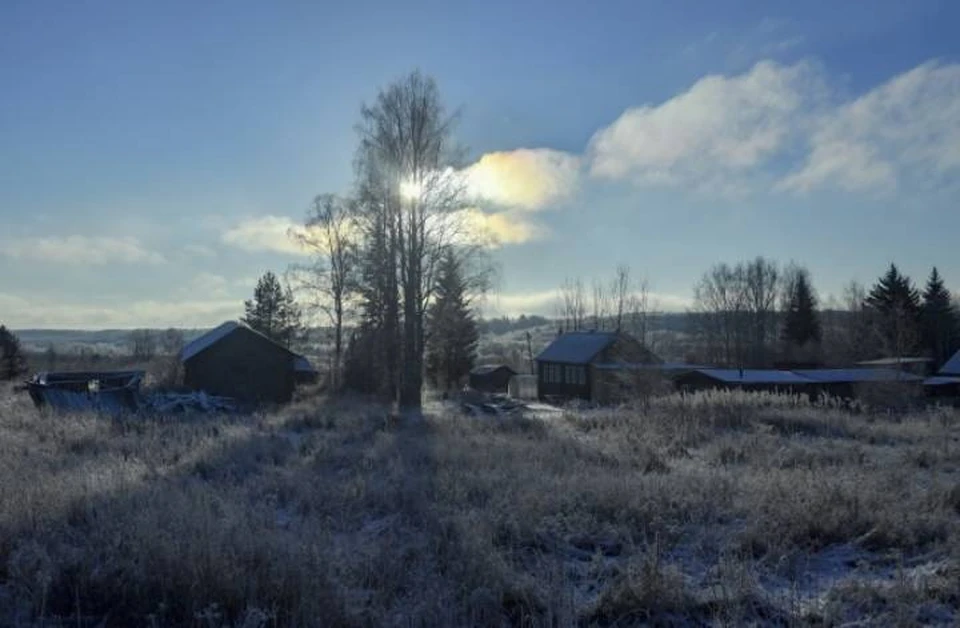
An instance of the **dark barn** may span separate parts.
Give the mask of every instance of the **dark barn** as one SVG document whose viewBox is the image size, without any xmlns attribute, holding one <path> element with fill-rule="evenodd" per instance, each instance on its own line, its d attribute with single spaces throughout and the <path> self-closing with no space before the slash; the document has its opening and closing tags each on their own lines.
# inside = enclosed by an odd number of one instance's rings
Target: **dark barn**
<svg viewBox="0 0 960 628">
<path fill-rule="evenodd" d="M 184 383 L 186 387 L 213 395 L 229 397 L 247 403 L 283 403 L 291 400 L 297 378 L 295 367 L 300 356 L 240 322 L 228 321 L 186 345 L 181 353 L 181 358 L 184 368 Z"/>
<path fill-rule="evenodd" d="M 538 376 L 538 399 L 543 400 L 557 400 L 580 399 L 591 401 L 600 401 L 595 393 L 600 391 L 597 371 L 590 366 L 596 363 L 658 364 L 662 361 L 633 337 L 623 332 L 562 332 L 536 357 Z"/>
<path fill-rule="evenodd" d="M 507 365 L 482 365 L 474 368 L 469 375 L 469 387 L 480 392 L 507 394 L 509 385 L 510 378 L 517 373 Z"/>
</svg>

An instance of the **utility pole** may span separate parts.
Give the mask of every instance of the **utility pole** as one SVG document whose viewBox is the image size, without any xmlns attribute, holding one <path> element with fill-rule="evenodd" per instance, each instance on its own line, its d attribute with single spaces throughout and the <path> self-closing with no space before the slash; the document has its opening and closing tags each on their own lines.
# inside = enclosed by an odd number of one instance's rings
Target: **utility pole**
<svg viewBox="0 0 960 628">
<path fill-rule="evenodd" d="M 528 357 L 530 369 L 530 374 L 536 375 L 532 353 L 532 344 L 531 335 L 528 329 L 525 333 L 528 347 Z"/>
</svg>

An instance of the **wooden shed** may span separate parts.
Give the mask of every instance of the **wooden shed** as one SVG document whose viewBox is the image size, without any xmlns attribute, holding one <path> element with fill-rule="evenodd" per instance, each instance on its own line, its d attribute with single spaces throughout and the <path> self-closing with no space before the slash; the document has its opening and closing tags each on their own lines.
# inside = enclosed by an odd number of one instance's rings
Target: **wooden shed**
<svg viewBox="0 0 960 628">
<path fill-rule="evenodd" d="M 510 366 L 494 364 L 495 365 L 484 365 L 478 366 L 471 370 L 469 377 L 469 385 L 472 389 L 483 392 L 507 394 L 508 390 L 510 378 L 517 374 Z"/>
<path fill-rule="evenodd" d="M 228 321 L 186 345 L 180 355 L 184 370 L 184 386 L 194 390 L 201 390 L 213 395 L 229 397 L 247 403 L 283 403 L 291 400 L 297 377 L 297 363 L 302 357 L 241 322 Z"/>
<path fill-rule="evenodd" d="M 577 332 L 560 333 L 536 358 L 538 377 L 538 399 L 559 401 L 574 399 L 601 401 L 598 397 L 601 387 L 599 371 L 590 368 L 593 363 L 604 363 L 658 364 L 661 360 L 636 339 L 627 334 L 619 332 Z"/>
</svg>

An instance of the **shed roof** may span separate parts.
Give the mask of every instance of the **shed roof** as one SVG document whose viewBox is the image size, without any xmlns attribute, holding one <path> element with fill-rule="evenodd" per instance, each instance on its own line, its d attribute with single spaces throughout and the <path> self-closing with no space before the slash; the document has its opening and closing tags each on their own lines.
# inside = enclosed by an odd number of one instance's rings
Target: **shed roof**
<svg viewBox="0 0 960 628">
<path fill-rule="evenodd" d="M 725 369 L 706 368 L 708 369 L 696 369 L 696 372 L 711 378 L 727 383 L 754 384 L 781 384 L 790 385 L 811 383 L 809 380 L 791 371 L 768 369 Z"/>
<path fill-rule="evenodd" d="M 180 354 L 181 361 L 187 361 L 224 338 L 237 329 L 242 326 L 246 327 L 243 323 L 233 320 L 225 322 L 213 329 L 200 336 L 184 346 Z"/>
<path fill-rule="evenodd" d="M 302 370 L 300 360 L 305 360 L 309 370 L 314 370 L 307 359 L 292 351 L 265 335 L 240 321 L 231 320 L 225 322 L 190 342 L 181 350 L 180 358 L 184 363 L 236 331 L 241 329 L 258 336 L 290 354 L 296 359 L 295 368 Z"/>
<path fill-rule="evenodd" d="M 867 366 L 891 366 L 915 364 L 922 364 L 929 363 L 933 361 L 931 358 L 921 357 L 891 357 L 885 358 L 857 362 L 856 365 Z"/>
<path fill-rule="evenodd" d="M 296 357 L 294 363 L 294 370 L 298 372 L 303 372 L 314 373 L 318 371 L 307 358 L 301 355 Z"/>
<path fill-rule="evenodd" d="M 960 377 L 938 376 L 933 376 L 924 380 L 924 386 L 937 386 L 960 385 Z"/>
<path fill-rule="evenodd" d="M 714 368 L 706 365 L 697 365 L 679 362 L 645 363 L 606 362 L 604 363 L 596 363 L 592 365 L 595 369 L 603 371 L 646 371 L 669 372 L 681 372 L 708 369 Z"/>
<path fill-rule="evenodd" d="M 587 364 L 599 353 L 608 347 L 617 339 L 618 335 L 613 332 L 567 332 L 558 336 L 537 356 L 536 360 L 541 361 L 574 364 Z"/>
<path fill-rule="evenodd" d="M 960 351 L 959 351 L 951 357 L 944 365 L 941 369 L 939 373 L 943 375 L 960 375 Z"/>
<path fill-rule="evenodd" d="M 492 373 L 500 369 L 505 369 L 511 372 L 511 374 L 516 374 L 516 371 L 510 367 L 502 364 L 490 364 L 486 365 L 480 365 L 475 367 L 471 370 L 471 374 L 478 375 L 484 375 Z"/>
<path fill-rule="evenodd" d="M 924 378 L 895 369 L 873 368 L 845 368 L 843 369 L 819 369 L 797 370 L 793 372 L 816 383 L 857 383 L 880 382 L 920 382 Z"/>
</svg>

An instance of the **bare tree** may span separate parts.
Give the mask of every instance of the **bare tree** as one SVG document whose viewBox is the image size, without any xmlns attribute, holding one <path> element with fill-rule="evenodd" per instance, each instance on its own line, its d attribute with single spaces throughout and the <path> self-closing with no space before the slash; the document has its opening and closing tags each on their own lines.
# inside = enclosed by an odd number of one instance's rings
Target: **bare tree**
<svg viewBox="0 0 960 628">
<path fill-rule="evenodd" d="M 610 313 L 609 308 L 609 295 L 602 281 L 598 280 L 594 280 L 592 284 L 593 327 L 595 330 L 604 330 L 605 321 L 609 318 Z"/>
<path fill-rule="evenodd" d="M 146 329 L 138 329 L 131 332 L 128 339 L 134 359 L 140 361 L 150 361 L 156 354 L 157 343 L 156 338 L 150 330 Z"/>
<path fill-rule="evenodd" d="M 829 298 L 825 307 L 825 314 L 829 313 L 825 318 L 823 331 L 824 337 L 823 345 L 824 355 L 829 363 L 838 364 L 848 364 L 873 357 L 876 339 L 872 314 L 865 304 L 867 293 L 863 285 L 856 281 L 851 281 L 844 288 L 840 299 Z"/>
<path fill-rule="evenodd" d="M 624 298 L 623 309 L 628 329 L 633 336 L 649 349 L 654 350 L 654 342 L 650 331 L 652 314 L 657 305 L 651 301 L 648 279 L 642 278 L 634 284 L 630 282 L 627 286 L 628 290 Z"/>
<path fill-rule="evenodd" d="M 419 72 L 414 72 L 380 91 L 374 104 L 362 108 L 358 129 L 361 139 L 357 162 L 359 178 L 361 214 L 367 216 L 370 240 L 365 244 L 386 250 L 379 273 L 395 273 L 397 290 L 391 294 L 390 286 L 380 294 L 387 325 L 391 327 L 399 320 L 398 344 L 400 363 L 397 397 L 400 407 L 417 413 L 421 406 L 424 348 L 424 316 L 435 285 L 435 273 L 446 246 L 456 241 L 457 227 L 449 217 L 463 207 L 464 185 L 452 169 L 459 154 L 452 140 L 454 118 L 446 114 L 435 82 Z"/>
<path fill-rule="evenodd" d="M 310 266 L 300 267 L 297 276 L 300 289 L 308 295 L 307 306 L 322 313 L 332 327 L 333 343 L 334 348 L 331 363 L 331 386 L 335 391 L 340 388 L 344 340 L 344 325 L 350 313 L 357 285 L 357 238 L 355 201 L 328 194 L 316 196 L 307 217 L 304 230 L 293 230 L 292 235 L 314 256 Z"/>
<path fill-rule="evenodd" d="M 567 278 L 559 289 L 559 306 L 561 310 L 561 316 L 565 330 L 570 331 L 577 331 L 583 329 L 586 318 L 586 302 L 582 280 L 578 278 L 574 280 Z"/>
<path fill-rule="evenodd" d="M 777 302 L 779 291 L 779 271 L 776 263 L 762 257 L 758 257 L 742 265 L 741 272 L 744 282 L 746 309 L 749 314 L 750 338 L 750 347 L 749 360 L 751 365 L 755 367 L 769 366 L 770 346 L 777 340 Z"/>
<path fill-rule="evenodd" d="M 743 368 L 746 356 L 747 324 L 747 301 L 746 280 L 743 265 L 732 267 L 725 263 L 716 265 L 702 276 L 701 281 L 694 287 L 694 313 L 695 331 L 700 338 L 705 358 L 710 361 Z"/>
<path fill-rule="evenodd" d="M 622 263 L 617 266 L 614 278 L 612 282 L 610 292 L 613 303 L 614 329 L 619 332 L 623 327 L 624 317 L 628 310 L 628 301 L 631 296 L 631 284 L 630 268 L 627 264 Z M 644 293 L 646 293 L 646 283 L 644 280 L 643 285 Z"/>
</svg>

